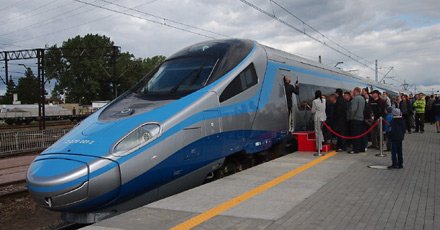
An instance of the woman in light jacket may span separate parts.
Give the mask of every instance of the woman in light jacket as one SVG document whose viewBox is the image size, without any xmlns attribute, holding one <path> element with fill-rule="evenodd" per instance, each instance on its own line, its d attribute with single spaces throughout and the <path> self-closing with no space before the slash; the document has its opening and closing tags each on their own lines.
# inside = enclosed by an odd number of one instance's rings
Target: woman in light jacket
<svg viewBox="0 0 440 230">
<path fill-rule="evenodd" d="M 322 149 L 322 143 L 324 139 L 322 131 L 322 122 L 326 120 L 326 112 L 325 114 L 326 107 L 326 103 L 325 99 L 322 98 L 322 94 L 320 90 L 316 90 L 318 91 L 315 91 L 315 98 L 312 102 L 312 107 L 311 111 L 314 115 L 314 127 L 316 138 L 316 145 L 317 149 Z"/>
</svg>

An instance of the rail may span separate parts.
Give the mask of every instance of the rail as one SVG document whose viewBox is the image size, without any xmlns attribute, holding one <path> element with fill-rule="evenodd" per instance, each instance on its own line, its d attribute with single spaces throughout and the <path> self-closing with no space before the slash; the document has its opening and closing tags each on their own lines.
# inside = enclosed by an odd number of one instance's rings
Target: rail
<svg viewBox="0 0 440 230">
<path fill-rule="evenodd" d="M 0 131 L 0 156 L 8 155 L 17 153 L 34 151 L 41 150 L 48 147 L 59 139 L 69 131 L 70 129 L 61 128 L 63 129 L 34 130 L 5 131 Z"/>
</svg>

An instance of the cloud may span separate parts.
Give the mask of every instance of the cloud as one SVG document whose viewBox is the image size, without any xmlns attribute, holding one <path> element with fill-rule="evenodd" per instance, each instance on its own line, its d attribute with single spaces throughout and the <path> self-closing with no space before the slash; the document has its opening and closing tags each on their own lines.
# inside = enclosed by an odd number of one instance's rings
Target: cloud
<svg viewBox="0 0 440 230">
<path fill-rule="evenodd" d="M 395 67 L 388 75 L 396 78 L 385 80 L 400 86 L 404 81 L 416 85 L 427 87 L 439 87 L 440 57 L 438 50 L 440 46 L 440 1 L 436 0 L 415 1 L 345 0 L 335 0 L 323 1 L 319 0 L 301 1 L 275 0 L 291 12 L 339 44 L 368 61 L 370 67 L 374 67 L 374 59 L 378 60 L 381 78 L 389 66 Z M 125 51 L 129 51 L 139 57 L 146 57 L 160 54 L 168 56 L 186 46 L 208 39 L 204 37 L 150 22 L 86 5 L 70 0 L 54 1 L 50 0 L 13 2 L 4 0 L 0 0 L 0 5 L 5 6 L 0 12 L 2 19 L 0 26 L 0 50 L 9 50 L 42 47 L 56 43 L 61 46 L 62 41 L 79 34 L 96 33 L 108 36 Z M 341 55 L 301 34 L 275 21 L 237 0 L 212 1 L 208 0 L 190 1 L 154 0 L 140 3 L 133 0 L 123 0 L 116 3 L 184 23 L 233 37 L 254 39 L 264 44 L 314 60 L 321 56 L 324 64 L 333 65 L 340 60 L 345 63 L 339 66 L 346 70 L 353 70 L 361 76 L 374 78 L 374 72 L 349 58 Z M 301 29 L 305 29 L 314 36 L 323 38 L 279 7 L 267 0 L 248 0 L 252 3 Z M 151 20 L 156 20 L 167 24 L 176 25 L 169 21 L 165 21 L 143 14 L 128 11 L 99 0 L 83 0 L 89 2 Z M 177 25 L 183 28 L 216 37 L 222 37 L 205 31 L 195 30 L 187 26 Z M 15 71 L 20 67 L 10 67 Z M 0 83 L 0 93 L 4 87 Z"/>
</svg>

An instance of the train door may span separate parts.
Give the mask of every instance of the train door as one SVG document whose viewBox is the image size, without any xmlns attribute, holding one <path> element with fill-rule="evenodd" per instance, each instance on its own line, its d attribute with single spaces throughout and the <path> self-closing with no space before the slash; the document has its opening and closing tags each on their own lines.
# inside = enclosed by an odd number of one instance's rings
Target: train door
<svg viewBox="0 0 440 230">
<path fill-rule="evenodd" d="M 295 84 L 295 82 L 297 79 L 293 77 L 293 74 L 291 70 L 279 68 L 277 75 L 277 84 L 281 85 L 283 90 L 280 91 L 280 94 L 282 94 L 284 99 L 284 106 L 282 106 L 286 109 L 282 111 L 285 113 L 286 120 L 285 125 L 286 123 L 286 129 L 289 131 L 293 131 L 296 123 L 296 119 L 295 119 L 298 112 L 298 99 L 296 94 L 294 92 L 291 96 L 292 105 L 291 114 L 289 114 L 287 102 L 287 96 L 289 96 L 285 94 L 284 79 L 285 76 L 291 80 L 291 84 Z"/>
</svg>

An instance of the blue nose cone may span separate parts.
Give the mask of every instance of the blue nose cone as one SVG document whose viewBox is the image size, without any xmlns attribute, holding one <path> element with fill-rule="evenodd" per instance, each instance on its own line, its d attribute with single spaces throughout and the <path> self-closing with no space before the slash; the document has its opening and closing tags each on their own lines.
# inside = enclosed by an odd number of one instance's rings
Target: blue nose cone
<svg viewBox="0 0 440 230">
<path fill-rule="evenodd" d="M 64 159 L 50 158 L 48 159 L 38 160 L 32 163 L 28 171 L 28 181 L 30 188 L 40 192 L 53 192 L 81 184 L 88 181 L 88 169 L 87 164 L 82 162 L 70 159 Z"/>
<path fill-rule="evenodd" d="M 119 166 L 116 162 L 109 159 L 72 154 L 43 154 L 38 157 L 30 166 L 27 173 L 27 182 L 30 193 L 36 202 L 49 209 L 66 212 L 84 212 L 101 208 L 114 200 L 119 194 L 121 183 L 120 171 Z"/>
<path fill-rule="evenodd" d="M 83 162 L 70 159 L 56 158 L 47 158 L 45 159 L 37 160 L 31 164 L 27 174 L 27 180 L 29 191 L 36 201 L 42 205 L 52 209 L 56 209 L 87 198 L 88 190 L 89 172 L 88 165 Z"/>
</svg>

